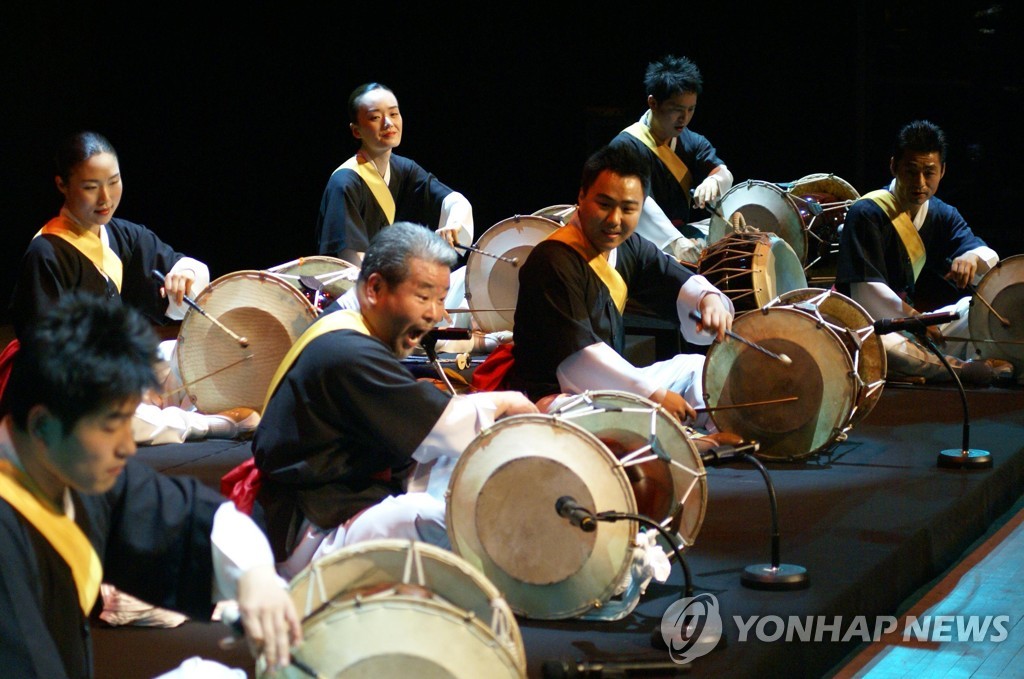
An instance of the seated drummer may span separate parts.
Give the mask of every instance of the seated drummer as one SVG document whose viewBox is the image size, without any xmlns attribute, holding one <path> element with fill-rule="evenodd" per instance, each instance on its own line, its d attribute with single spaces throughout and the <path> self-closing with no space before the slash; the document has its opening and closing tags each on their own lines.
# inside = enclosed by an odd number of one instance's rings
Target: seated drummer
<svg viewBox="0 0 1024 679">
<path fill-rule="evenodd" d="M 538 412 L 536 406 L 520 393 L 504 391 L 486 392 L 452 397 L 427 381 L 416 380 L 402 362 L 442 317 L 455 251 L 444 239 L 422 226 L 400 222 L 378 232 L 367 249 L 356 286 L 360 308 L 325 313 L 300 337 L 285 358 L 268 392 L 268 401 L 253 440 L 254 459 L 259 473 L 258 505 L 262 508 L 281 574 L 290 578 L 310 561 L 356 541 L 384 537 L 418 539 L 446 546 L 444 494 L 454 461 L 480 431 L 507 415 Z"/>
<path fill-rule="evenodd" d="M 644 82 L 647 93 L 647 108 L 640 120 L 620 132 L 610 143 L 626 145 L 635 149 L 649 166 L 651 185 L 639 218 L 637 233 L 653 242 L 658 247 L 683 262 L 697 263 L 707 237 L 691 225 L 691 199 L 695 207 L 703 209 L 709 202 L 717 200 L 732 187 L 733 176 L 707 138 L 693 131 L 689 126 L 694 114 L 698 96 L 703 90 L 703 78 L 697 66 L 688 58 L 668 55 L 647 65 Z"/>
<path fill-rule="evenodd" d="M 514 320 L 513 362 L 505 384 L 525 392 L 533 401 L 557 393 L 579 393 L 586 390 L 621 390 L 652 399 L 681 421 L 696 419 L 694 408 L 703 406 L 702 375 L 704 356 L 682 354 L 647 367 L 635 367 L 623 357 L 625 334 L 622 314 L 628 298 L 639 302 L 665 318 L 678 318 L 684 338 L 695 344 L 709 344 L 715 335 L 722 341 L 733 320 L 733 301 L 635 232 L 648 187 L 648 163 L 627 145 L 608 145 L 589 157 L 583 169 L 578 210 L 571 221 L 533 248 L 519 274 L 519 291 Z M 688 312 L 698 310 L 704 322 L 695 324 Z M 698 426 L 709 426 L 707 416 L 697 420 Z"/>
<path fill-rule="evenodd" d="M 24 337 L 40 317 L 71 292 L 78 291 L 123 303 L 138 310 L 156 324 L 182 320 L 187 309 L 183 296 L 196 294 L 209 284 L 209 271 L 206 264 L 175 251 L 147 227 L 114 216 L 123 195 L 123 181 L 116 150 L 102 134 L 86 130 L 66 138 L 56 154 L 56 187 L 64 197 L 60 213 L 35 234 L 23 256 L 10 307 L 16 337 Z M 209 437 L 230 438 L 253 431 L 259 415 L 247 409 L 236 409 L 218 414 L 201 414 L 182 399 L 184 393 L 169 367 L 174 364 L 173 352 L 176 342 L 171 340 L 160 345 L 165 359 L 160 366 L 162 382 L 137 409 L 133 422 L 136 442 L 146 444 L 173 443 Z M 163 282 L 154 279 L 154 269 L 166 275 Z M 158 394 L 170 392 L 166 400 Z"/>
<path fill-rule="evenodd" d="M 840 238 L 835 289 L 857 301 L 874 319 L 913 317 L 922 312 L 914 306 L 913 297 L 921 272 L 928 268 L 963 289 L 975 283 L 998 262 L 998 254 L 973 232 L 957 209 L 935 197 L 946 168 L 947 144 L 943 131 L 931 121 L 919 120 L 905 125 L 899 132 L 888 167 L 894 179 L 884 188 L 867 194 L 850 206 Z M 896 332 L 882 335 L 890 375 L 922 377 L 929 380 L 949 380 L 948 372 L 938 357 L 911 335 Z M 944 352 L 954 370 L 960 371 L 971 350 L 965 342 L 945 342 L 942 335 L 967 336 L 970 295 L 936 311 L 958 313 L 961 319 L 945 325 L 928 327 L 928 335 Z M 1004 361 L 988 360 L 997 377 L 1012 377 L 1012 365 Z"/>
</svg>

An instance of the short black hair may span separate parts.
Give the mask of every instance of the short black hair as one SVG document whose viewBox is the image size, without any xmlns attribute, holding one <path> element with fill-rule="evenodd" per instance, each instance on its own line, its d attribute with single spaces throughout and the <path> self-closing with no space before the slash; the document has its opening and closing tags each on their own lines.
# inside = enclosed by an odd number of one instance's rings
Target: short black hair
<svg viewBox="0 0 1024 679">
<path fill-rule="evenodd" d="M 444 239 L 424 226 L 408 222 L 397 222 L 376 233 L 364 255 L 358 281 L 364 283 L 372 273 L 379 273 L 391 288 L 405 281 L 409 273 L 409 259 L 416 258 L 432 263 L 440 264 L 449 268 L 453 267 L 457 261 L 457 253 Z"/>
<path fill-rule="evenodd" d="M 581 189 L 585 195 L 603 171 L 609 171 L 621 177 L 635 176 L 640 179 L 645 197 L 649 194 L 650 186 L 650 169 L 649 164 L 631 145 L 623 143 L 613 143 L 600 148 L 589 157 L 584 165 L 581 180 Z"/>
<path fill-rule="evenodd" d="M 85 416 L 103 411 L 113 405 L 140 398 L 144 390 L 156 385 L 154 366 L 158 359 L 158 339 L 151 325 L 138 311 L 114 301 L 79 291 L 73 291 L 44 313 L 20 341 L 3 395 L 0 411 L 11 414 L 16 425 L 25 429 L 29 410 L 42 404 L 61 421 L 65 431 L 69 431 Z"/>
<path fill-rule="evenodd" d="M 653 96 L 656 101 L 665 101 L 681 92 L 689 92 L 700 94 L 703 88 L 703 78 L 697 66 L 688 58 L 669 55 L 647 65 L 644 82 L 648 94 Z"/>
<path fill-rule="evenodd" d="M 945 164 L 947 155 L 947 144 L 944 132 L 939 126 L 927 120 L 916 120 L 903 126 L 898 135 L 892 154 L 895 163 L 898 164 L 906 152 L 925 153 L 939 152 L 940 162 Z"/>
</svg>

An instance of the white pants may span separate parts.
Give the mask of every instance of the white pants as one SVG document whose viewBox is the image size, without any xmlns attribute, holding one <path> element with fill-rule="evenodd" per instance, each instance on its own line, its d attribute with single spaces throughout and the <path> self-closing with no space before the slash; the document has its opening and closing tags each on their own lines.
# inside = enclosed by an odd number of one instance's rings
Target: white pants
<svg viewBox="0 0 1024 679">
<path fill-rule="evenodd" d="M 670 359 L 658 362 L 646 367 L 637 368 L 643 375 L 662 388 L 681 394 L 686 402 L 696 408 L 701 408 L 705 406 L 703 395 L 703 369 L 705 356 L 700 354 L 678 354 Z M 698 413 L 695 426 L 710 432 L 717 431 L 708 413 Z"/>
<path fill-rule="evenodd" d="M 927 380 L 941 380 L 950 379 L 949 374 L 938 356 L 911 334 L 895 332 L 880 336 L 885 349 L 889 376 L 914 376 L 923 377 Z M 959 314 L 960 319 L 938 326 L 938 330 L 944 335 L 956 337 L 965 337 L 969 335 L 968 324 L 971 297 L 964 297 L 953 304 L 937 309 L 935 313 L 944 312 L 955 312 Z M 963 362 L 975 356 L 975 347 L 970 343 L 952 341 L 938 347 L 954 370 L 959 370 Z"/>
<path fill-rule="evenodd" d="M 193 439 L 203 438 L 208 434 L 209 428 L 205 415 L 198 412 L 187 397 L 177 370 L 176 349 L 178 340 L 166 340 L 158 345 L 161 361 L 156 368 L 158 384 L 157 389 L 163 400 L 163 405 L 141 403 L 136 409 L 132 422 L 133 433 L 136 443 L 142 445 L 156 445 L 170 443 L 179 443 Z"/>
</svg>

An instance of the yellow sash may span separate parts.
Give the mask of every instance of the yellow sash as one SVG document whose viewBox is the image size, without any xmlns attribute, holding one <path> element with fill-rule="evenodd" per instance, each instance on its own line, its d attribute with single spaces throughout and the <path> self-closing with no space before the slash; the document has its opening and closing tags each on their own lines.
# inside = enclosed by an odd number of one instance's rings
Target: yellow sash
<svg viewBox="0 0 1024 679">
<path fill-rule="evenodd" d="M 654 152 L 679 183 L 685 193 L 689 193 L 692 183 L 692 174 L 689 169 L 679 156 L 667 145 L 659 145 L 652 135 L 648 126 L 641 121 L 639 121 L 627 127 L 624 131 L 637 139 Z"/>
<path fill-rule="evenodd" d="M 271 398 L 282 379 L 306 346 L 315 339 L 330 332 L 347 329 L 356 331 L 366 335 L 371 334 L 360 312 L 352 310 L 340 310 L 323 316 L 312 323 L 296 341 L 291 347 L 279 365 L 274 375 L 267 391 L 262 411 L 265 412 Z"/>
<path fill-rule="evenodd" d="M 87 229 L 80 228 L 64 216 L 58 216 L 51 220 L 37 233 L 35 237 L 45 234 L 58 236 L 74 247 L 113 282 L 120 293 L 122 285 L 123 265 L 120 259 L 108 245 L 104 244 L 102 240 L 98 235 Z"/>
<path fill-rule="evenodd" d="M 895 195 L 885 189 L 869 192 L 863 197 L 871 200 L 883 210 L 889 218 L 906 249 L 912 266 L 914 279 L 916 281 L 925 263 L 926 257 L 925 246 L 908 212 L 900 212 Z"/>
<path fill-rule="evenodd" d="M 360 153 L 357 154 L 343 163 L 341 167 L 354 171 L 361 177 L 370 189 L 374 197 L 384 213 L 389 225 L 394 222 L 396 210 L 394 199 L 388 187 L 372 162 Z"/>
<path fill-rule="evenodd" d="M 88 616 L 97 598 L 102 577 L 102 565 L 89 540 L 74 521 L 65 515 L 55 512 L 40 501 L 19 479 L 20 473 L 8 460 L 0 460 L 0 496 L 5 500 L 39 531 L 69 566 L 77 588 L 80 607 L 84 615 Z"/>
<path fill-rule="evenodd" d="M 566 225 L 553 231 L 545 239 L 561 242 L 568 245 L 583 258 L 608 289 L 616 307 L 621 314 L 625 307 L 628 294 L 628 289 L 624 280 L 615 268 L 611 266 L 607 258 L 600 254 L 591 258 L 589 252 L 592 248 L 583 233 L 578 221 L 575 218 Z"/>
</svg>

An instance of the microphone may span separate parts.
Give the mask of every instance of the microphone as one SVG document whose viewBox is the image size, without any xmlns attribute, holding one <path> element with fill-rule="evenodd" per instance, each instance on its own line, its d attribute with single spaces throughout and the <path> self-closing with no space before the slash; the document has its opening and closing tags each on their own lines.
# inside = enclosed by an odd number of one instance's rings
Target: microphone
<svg viewBox="0 0 1024 679">
<path fill-rule="evenodd" d="M 935 312 L 910 317 L 881 319 L 874 322 L 873 326 L 875 333 L 880 335 L 899 331 L 920 332 L 926 327 L 946 323 L 959 319 L 959 315 L 954 312 Z"/>
<path fill-rule="evenodd" d="M 556 501 L 555 506 L 556 512 L 561 516 L 569 519 L 571 524 L 578 527 L 585 532 L 592 532 L 596 530 L 597 526 L 596 520 L 594 514 L 588 509 L 582 506 L 573 498 L 569 496 L 562 496 Z"/>
<path fill-rule="evenodd" d="M 542 663 L 542 678 L 547 679 L 594 678 L 606 677 L 653 676 L 688 673 L 690 669 L 689 665 L 659 660 L 609 661 L 579 661 L 547 660 Z"/>
<path fill-rule="evenodd" d="M 707 450 L 700 453 L 702 462 L 705 466 L 713 466 L 717 464 L 729 461 L 739 457 L 743 457 L 747 452 L 756 452 L 759 448 L 759 444 L 757 441 L 738 446 L 728 445 L 727 444 L 715 446 Z"/>
<path fill-rule="evenodd" d="M 469 339 L 471 336 L 471 331 L 467 328 L 450 327 L 438 328 L 435 327 L 428 331 L 421 339 L 421 344 L 423 341 L 434 342 L 441 340 L 454 340 Z"/>
</svg>

